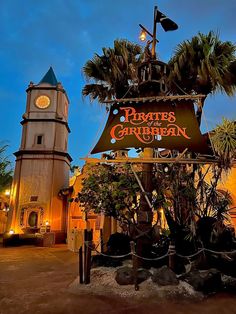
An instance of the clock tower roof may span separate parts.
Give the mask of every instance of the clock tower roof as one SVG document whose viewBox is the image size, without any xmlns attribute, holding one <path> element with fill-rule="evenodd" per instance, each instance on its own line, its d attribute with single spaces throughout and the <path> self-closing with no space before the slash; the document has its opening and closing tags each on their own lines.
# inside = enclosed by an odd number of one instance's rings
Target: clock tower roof
<svg viewBox="0 0 236 314">
<path fill-rule="evenodd" d="M 43 83 L 47 83 L 53 86 L 56 86 L 58 83 L 57 79 L 53 70 L 52 67 L 50 67 L 46 74 L 44 76 L 39 83 L 39 84 Z"/>
</svg>

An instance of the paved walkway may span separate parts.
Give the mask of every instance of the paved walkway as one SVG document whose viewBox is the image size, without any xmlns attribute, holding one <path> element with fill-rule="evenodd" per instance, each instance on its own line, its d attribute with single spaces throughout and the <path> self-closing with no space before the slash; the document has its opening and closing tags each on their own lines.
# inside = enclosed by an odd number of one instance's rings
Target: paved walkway
<svg viewBox="0 0 236 314">
<path fill-rule="evenodd" d="M 154 300 L 143 300 L 139 302 L 127 299 L 123 299 L 109 295 L 103 297 L 92 294 L 85 293 L 77 294 L 72 294 L 68 287 L 76 279 L 78 272 L 78 266 L 77 255 L 67 250 L 67 246 L 63 245 L 52 248 L 27 247 L 7 248 L 0 248 L 0 314 L 29 314 L 61 314 L 73 313 L 84 314 L 150 314 L 154 313 L 163 314 L 193 314 L 197 313 L 206 314 L 236 314 L 236 301 L 234 296 L 223 295 L 211 298 L 205 301 L 196 303 L 169 301 L 158 301 L 158 297 Z"/>
</svg>

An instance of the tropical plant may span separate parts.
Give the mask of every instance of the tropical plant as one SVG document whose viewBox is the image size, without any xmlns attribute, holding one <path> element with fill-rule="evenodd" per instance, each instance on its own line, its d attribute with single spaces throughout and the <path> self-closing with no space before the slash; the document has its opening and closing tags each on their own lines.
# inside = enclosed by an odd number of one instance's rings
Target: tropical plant
<svg viewBox="0 0 236 314">
<path fill-rule="evenodd" d="M 211 137 L 211 140 L 215 151 L 218 156 L 219 160 L 219 167 L 224 170 L 226 171 L 232 167 L 232 163 L 234 160 L 236 156 L 236 126 L 235 121 L 230 121 L 229 119 L 223 118 L 222 124 L 216 126 L 216 127 Z"/>
<path fill-rule="evenodd" d="M 136 180 L 132 172 L 126 167 L 122 167 L 122 172 L 117 166 L 113 165 L 102 164 L 97 166 L 92 165 L 87 171 L 87 176 L 83 181 L 83 186 L 75 201 L 80 202 L 85 212 L 93 211 L 96 213 L 103 213 L 107 216 L 114 217 L 118 222 L 119 220 L 121 226 L 130 233 L 137 224 L 137 213 L 139 206 L 138 193 L 140 189 Z"/>
<path fill-rule="evenodd" d="M 176 164 L 168 164 L 168 171 L 163 171 L 164 166 L 158 165 L 159 170 L 156 175 L 157 179 L 154 185 L 157 191 L 159 201 L 159 205 L 163 208 L 165 216 L 170 232 L 170 239 L 175 242 L 177 250 L 183 254 L 189 254 L 195 250 L 195 235 L 196 223 L 195 219 L 196 197 L 196 189 L 194 185 L 192 173 L 187 169 L 186 165 Z"/>
<path fill-rule="evenodd" d="M 207 168 L 206 167 L 198 167 L 198 181 L 196 185 L 196 208 L 195 213 L 199 220 L 197 221 L 198 237 L 200 238 L 204 245 L 209 246 L 215 245 L 216 247 L 221 241 L 223 235 L 231 234 L 230 230 L 226 226 L 230 221 L 229 211 L 232 204 L 232 200 L 229 193 L 230 192 L 219 190 L 219 184 L 223 174 L 227 174 L 232 167 L 236 151 L 236 133 L 235 122 L 225 119 L 224 118 L 222 124 L 218 125 L 214 131 L 210 134 L 211 140 L 218 163 L 212 165 Z M 223 241 L 220 246 L 224 249 Z"/>
<path fill-rule="evenodd" d="M 12 172 L 11 167 L 10 169 L 11 164 L 7 157 L 5 155 L 7 147 L 7 145 L 4 145 L 0 147 L 0 192 L 2 192 L 6 189 L 10 187 L 12 180 Z"/>
<path fill-rule="evenodd" d="M 170 71 L 169 80 L 171 90 L 175 93 L 200 94 L 205 95 L 205 99 L 210 94 L 220 91 L 221 92 L 225 92 L 227 95 L 232 96 L 236 89 L 235 63 L 236 59 L 235 55 L 236 47 L 232 42 L 228 41 L 224 42 L 220 40 L 218 35 L 211 30 L 207 35 L 199 33 L 190 40 L 187 40 L 178 45 L 173 56 L 169 62 Z M 201 120 L 202 110 L 204 104 L 204 98 L 200 104 L 199 102 L 196 114 L 200 125 Z"/>
<path fill-rule="evenodd" d="M 140 62 L 140 58 L 142 50 L 139 45 L 132 43 L 127 40 L 114 40 L 114 48 L 102 48 L 103 54 L 101 55 L 95 54 L 93 59 L 87 61 L 83 68 L 83 72 L 87 80 L 93 82 L 90 84 L 86 84 L 81 92 L 85 96 L 89 95 L 91 100 L 97 99 L 101 104 L 106 100 L 110 100 L 114 98 L 120 98 L 133 96 L 137 95 L 137 67 Z"/>
</svg>

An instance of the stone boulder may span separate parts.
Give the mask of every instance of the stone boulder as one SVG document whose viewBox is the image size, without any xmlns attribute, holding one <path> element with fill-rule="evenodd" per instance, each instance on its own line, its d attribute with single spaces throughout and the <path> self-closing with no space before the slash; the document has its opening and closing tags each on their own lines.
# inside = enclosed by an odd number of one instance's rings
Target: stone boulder
<svg viewBox="0 0 236 314">
<path fill-rule="evenodd" d="M 221 279 L 222 277 L 222 281 L 223 289 L 228 292 L 232 293 L 236 293 L 236 278 L 222 274 Z"/>
<path fill-rule="evenodd" d="M 168 267 L 166 265 L 162 267 L 158 269 L 157 269 L 153 272 L 152 279 L 153 282 L 158 284 L 159 285 L 163 286 L 170 285 L 178 285 L 179 282 L 177 278 L 175 273 Z"/>
<path fill-rule="evenodd" d="M 181 279 L 185 280 L 188 283 L 197 291 L 201 291 L 206 294 L 207 294 L 215 292 L 220 291 L 222 287 L 221 274 L 217 269 L 211 269 L 202 271 L 196 270 L 194 270 L 182 276 Z"/>
<path fill-rule="evenodd" d="M 116 271 L 116 275 L 115 278 L 116 282 L 120 285 L 133 285 L 135 281 L 135 278 L 133 269 L 130 267 L 125 266 L 120 268 Z M 149 271 L 145 269 L 139 269 L 137 272 L 137 282 L 140 283 L 148 279 L 151 275 Z"/>
<path fill-rule="evenodd" d="M 236 279 L 236 256 L 232 254 L 228 255 L 230 256 L 224 255 L 216 255 L 212 254 L 208 257 L 208 261 L 211 266 L 209 267 L 218 269 L 222 273 L 232 277 L 235 277 Z"/>
<path fill-rule="evenodd" d="M 137 274 L 137 280 L 138 284 L 142 283 L 142 282 L 147 280 L 150 276 L 151 278 L 151 273 L 146 269 L 138 269 Z"/>
</svg>

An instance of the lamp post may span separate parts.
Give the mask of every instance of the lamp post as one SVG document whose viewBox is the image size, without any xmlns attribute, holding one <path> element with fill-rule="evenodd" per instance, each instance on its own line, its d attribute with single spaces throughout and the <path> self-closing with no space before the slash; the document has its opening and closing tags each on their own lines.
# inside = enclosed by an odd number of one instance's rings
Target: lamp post
<svg viewBox="0 0 236 314">
<path fill-rule="evenodd" d="M 157 24 L 158 23 L 160 23 L 164 30 L 167 31 L 172 31 L 178 29 L 178 25 L 176 23 L 161 12 L 158 9 L 156 5 L 154 8 L 153 28 L 153 32 L 152 33 L 147 30 L 142 24 L 139 24 L 142 30 L 141 33 L 140 38 L 143 42 L 145 39 L 145 34 L 148 34 L 152 39 L 152 46 L 151 53 L 153 60 L 156 60 L 156 43 L 159 42 L 156 38 Z"/>
<path fill-rule="evenodd" d="M 145 41 L 146 39 L 146 34 L 148 34 L 152 39 L 151 43 L 152 43 L 151 53 L 153 61 L 154 60 L 156 59 L 156 43 L 159 42 L 156 38 L 157 22 L 157 6 L 155 6 L 154 9 L 153 30 L 153 33 L 149 32 L 142 24 L 139 24 L 140 28 L 141 28 L 141 32 L 140 37 L 139 37 L 141 41 Z"/>
</svg>

